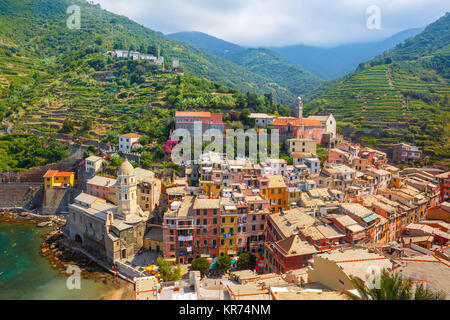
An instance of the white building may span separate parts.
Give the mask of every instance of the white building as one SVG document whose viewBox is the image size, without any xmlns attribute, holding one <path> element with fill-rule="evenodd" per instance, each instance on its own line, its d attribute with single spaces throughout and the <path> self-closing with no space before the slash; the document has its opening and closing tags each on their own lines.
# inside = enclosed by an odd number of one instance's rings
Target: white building
<svg viewBox="0 0 450 320">
<path fill-rule="evenodd" d="M 275 175 L 280 175 L 284 176 L 286 174 L 287 170 L 287 161 L 283 159 L 275 159 L 267 158 L 266 161 L 266 163 L 270 166 L 272 174 Z"/>
<path fill-rule="evenodd" d="M 276 117 L 262 113 L 251 113 L 249 117 L 250 119 L 254 119 L 255 121 L 255 126 L 259 128 L 266 128 L 271 125 L 272 125 L 273 121 Z"/>
<path fill-rule="evenodd" d="M 310 174 L 314 174 L 319 172 L 320 168 L 320 159 L 318 158 L 306 158 L 304 159 L 303 160 L 303 164 L 304 164 L 309 167 Z"/>
<path fill-rule="evenodd" d="M 310 116 L 306 119 L 319 120 L 326 128 L 326 132 L 330 133 L 332 134 L 332 138 L 336 138 L 337 131 L 336 130 L 336 120 L 332 114 L 331 114 L 327 116 L 323 116 L 317 115 Z"/>
<path fill-rule="evenodd" d="M 102 170 L 105 162 L 103 158 L 96 156 L 91 156 L 87 158 L 86 159 L 86 172 L 91 175 L 94 175 Z"/>
<path fill-rule="evenodd" d="M 127 152 L 131 152 L 133 148 L 134 145 L 138 143 L 138 141 L 141 136 L 141 135 L 133 133 L 127 133 L 129 134 L 121 135 L 119 137 L 119 151 Z"/>
</svg>

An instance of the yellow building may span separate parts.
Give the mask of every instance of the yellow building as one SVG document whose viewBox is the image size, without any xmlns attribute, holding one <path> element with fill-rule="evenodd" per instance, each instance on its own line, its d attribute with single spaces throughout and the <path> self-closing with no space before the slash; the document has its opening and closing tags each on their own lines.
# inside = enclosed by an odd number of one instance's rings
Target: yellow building
<svg viewBox="0 0 450 320">
<path fill-rule="evenodd" d="M 74 185 L 74 178 L 75 174 L 72 172 L 61 172 L 57 170 L 48 170 L 44 176 L 43 175 L 44 180 L 45 190 L 55 188 L 62 188 L 73 187 Z"/>
<path fill-rule="evenodd" d="M 219 244 L 219 256 L 226 255 L 237 255 L 237 242 L 236 238 L 238 223 L 238 217 L 237 208 L 235 204 L 224 204 L 222 213 L 219 220 L 220 235 Z"/>
<path fill-rule="evenodd" d="M 282 210 L 288 210 L 288 204 L 287 187 L 284 181 L 283 176 L 279 175 L 268 175 L 261 179 L 260 180 L 261 185 L 260 192 L 262 196 L 269 200 L 269 206 L 270 210 L 274 213 L 278 213 Z M 264 187 L 265 183 L 267 187 Z"/>
<path fill-rule="evenodd" d="M 372 167 L 371 166 L 369 159 L 357 157 L 356 157 L 352 160 L 353 168 L 359 171 L 365 171 L 368 167 Z"/>
<path fill-rule="evenodd" d="M 289 187 L 287 188 L 288 204 L 289 206 L 293 204 L 291 203 L 295 203 L 298 205 L 300 201 L 301 197 L 301 191 L 299 188 L 293 187 Z"/>
<path fill-rule="evenodd" d="M 157 253 L 162 252 L 163 248 L 163 233 L 162 228 L 158 227 L 152 227 L 147 233 L 144 237 L 144 248 Z"/>
<path fill-rule="evenodd" d="M 220 183 L 216 183 L 212 181 L 210 181 L 204 180 L 206 181 L 201 180 L 199 183 L 199 187 L 201 191 L 201 194 L 206 195 L 210 197 L 216 198 L 220 196 L 222 191 L 222 184 Z"/>
<path fill-rule="evenodd" d="M 403 179 L 399 176 L 392 176 L 391 181 L 391 186 L 392 188 L 396 188 L 398 189 L 402 187 L 403 183 Z"/>
<path fill-rule="evenodd" d="M 288 146 L 288 151 L 289 155 L 290 155 L 295 152 L 310 153 L 316 154 L 316 149 L 317 143 L 315 140 L 305 139 L 289 139 L 287 140 Z"/>
</svg>

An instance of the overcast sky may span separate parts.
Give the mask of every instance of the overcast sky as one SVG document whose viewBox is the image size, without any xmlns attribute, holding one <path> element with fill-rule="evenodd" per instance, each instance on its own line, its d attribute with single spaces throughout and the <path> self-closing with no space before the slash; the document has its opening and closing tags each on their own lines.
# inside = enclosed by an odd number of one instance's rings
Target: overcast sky
<svg viewBox="0 0 450 320">
<path fill-rule="evenodd" d="M 436 20 L 450 10 L 450 0 L 94 0 L 95 3 L 100 3 L 103 8 L 115 13 L 124 15 L 147 27 L 165 34 L 183 31 L 200 31 L 243 46 L 280 46 L 298 44 L 325 46 L 333 46 L 348 43 L 373 41 L 383 39 L 405 29 L 425 26 Z M 367 8 L 374 5 L 380 8 L 381 28 L 369 30 L 366 22 L 371 14 L 367 14 Z"/>
</svg>

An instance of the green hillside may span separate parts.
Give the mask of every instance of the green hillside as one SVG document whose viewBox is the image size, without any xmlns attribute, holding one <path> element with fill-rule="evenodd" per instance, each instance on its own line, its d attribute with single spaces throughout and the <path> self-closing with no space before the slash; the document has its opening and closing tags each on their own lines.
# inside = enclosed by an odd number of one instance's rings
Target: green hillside
<svg viewBox="0 0 450 320">
<path fill-rule="evenodd" d="M 227 58 L 239 65 L 245 67 L 256 74 L 271 78 L 273 81 L 286 88 L 296 96 L 302 95 L 306 95 L 312 92 L 324 82 L 324 81 L 307 71 L 282 59 L 279 55 L 267 49 L 246 49 L 248 50 L 233 53 L 228 55 Z"/>
<path fill-rule="evenodd" d="M 275 52 L 265 48 L 246 49 L 237 45 L 200 32 L 178 32 L 167 36 L 171 38 L 190 43 L 214 54 L 223 57 L 248 70 L 255 74 L 271 80 L 274 85 L 278 85 L 289 90 L 294 97 L 301 95 L 308 96 L 321 85 L 326 84 L 323 80 L 298 65 L 288 62 Z M 288 104 L 292 104 L 292 100 L 282 102 Z"/>
<path fill-rule="evenodd" d="M 149 61 L 117 60 L 106 52 L 113 47 L 133 47 L 144 52 L 154 52 L 157 44 L 161 44 L 163 54 L 167 61 L 179 50 L 177 57 L 184 56 L 193 60 L 194 69 L 197 63 L 207 70 L 212 62 L 201 60 L 194 52 L 207 56 L 194 46 L 192 52 L 175 42 L 155 41 L 161 36 L 124 19 L 83 3 L 81 30 L 69 30 L 65 24 L 65 1 L 0 1 L 0 118 L 3 129 L 15 134 L 67 134 L 67 138 L 74 141 L 79 138 L 92 139 L 105 142 L 115 142 L 119 133 L 134 131 L 142 133 L 147 142 L 154 142 L 155 160 L 162 161 L 161 149 L 173 126 L 173 116 L 176 110 L 199 110 L 224 111 L 224 121 L 232 122 L 233 110 L 241 112 L 245 109 L 289 115 L 292 109 L 273 102 L 271 90 L 264 95 L 259 95 L 250 87 L 242 93 L 231 87 L 194 76 L 194 70 L 183 75 L 174 73 L 170 68 L 165 69 Z M 15 159 L 5 158 L 9 169 L 26 168 L 34 164 L 42 163 L 41 158 L 47 155 L 35 152 L 31 143 L 28 152 L 34 152 L 31 158 L 21 157 Z M 114 28 L 114 38 L 107 32 Z M 239 76 L 242 80 L 246 74 L 242 72 Z M 228 71 L 239 73 L 239 68 Z M 187 63 L 184 69 L 189 70 Z M 226 60 L 225 64 L 233 64 Z"/>
<path fill-rule="evenodd" d="M 245 48 L 235 44 L 209 35 L 201 32 L 190 31 L 192 32 L 179 32 L 166 35 L 166 37 L 177 40 L 182 41 L 188 42 L 198 47 L 208 51 L 214 54 L 222 57 L 226 57 L 227 55 L 245 50 Z"/>
<path fill-rule="evenodd" d="M 347 76 L 309 103 L 305 108 L 311 113 L 327 113 L 332 112 L 339 121 L 345 132 L 367 144 L 387 149 L 394 143 L 403 142 L 415 144 L 423 148 L 432 161 L 448 162 L 450 157 L 449 126 L 450 64 L 450 14 L 447 14 L 429 26 L 420 34 L 397 46 L 393 51 L 366 63 L 362 63 L 355 72 Z"/>
<path fill-rule="evenodd" d="M 83 0 L 0 0 L 0 34 L 3 41 L 8 41 L 14 44 L 20 44 L 20 50 L 27 50 L 40 58 L 44 55 L 52 56 L 60 54 L 67 55 L 76 50 L 90 50 L 99 48 L 103 50 L 115 48 L 126 49 L 131 49 L 156 53 L 156 48 L 160 45 L 162 54 L 166 59 L 168 66 L 173 58 L 180 59 L 183 67 L 188 73 L 201 78 L 207 78 L 211 80 L 244 92 L 250 91 L 260 93 L 272 93 L 276 101 L 291 103 L 295 97 L 285 88 L 276 84 L 270 79 L 254 73 L 227 60 L 187 43 L 169 39 L 160 34 L 142 26 L 123 16 L 116 15 L 101 9 L 99 5 L 92 5 Z M 69 15 L 65 12 L 71 4 L 77 4 L 81 9 L 81 30 L 71 30 L 65 25 Z"/>
</svg>

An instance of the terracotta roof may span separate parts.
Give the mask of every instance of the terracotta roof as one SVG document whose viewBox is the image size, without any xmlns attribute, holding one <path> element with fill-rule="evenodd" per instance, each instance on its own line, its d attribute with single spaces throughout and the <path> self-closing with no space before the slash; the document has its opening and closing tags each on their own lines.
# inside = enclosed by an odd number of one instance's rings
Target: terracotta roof
<svg viewBox="0 0 450 320">
<path fill-rule="evenodd" d="M 277 246 L 284 251 L 286 256 L 293 255 L 301 255 L 317 253 L 318 252 L 315 247 L 311 245 L 306 241 L 302 241 L 298 235 L 293 235 L 283 240 L 276 242 Z"/>
<path fill-rule="evenodd" d="M 199 112 L 181 111 L 177 111 L 175 115 L 177 117 L 211 117 L 211 113 L 209 112 Z"/>
<path fill-rule="evenodd" d="M 134 138 L 141 137 L 141 135 L 133 133 L 129 133 L 127 134 L 121 135 L 121 137 L 125 137 Z"/>
<path fill-rule="evenodd" d="M 286 118 L 278 118 L 273 121 L 273 125 L 282 125 L 284 126 L 289 124 L 295 126 L 299 126 L 303 125 L 308 126 L 315 126 L 322 127 L 323 125 L 319 120 L 309 119 L 304 119 Z"/>
<path fill-rule="evenodd" d="M 73 172 L 57 172 L 55 176 L 58 177 L 68 177 L 74 174 Z"/>
<path fill-rule="evenodd" d="M 57 170 L 48 170 L 44 175 L 43 177 L 45 178 L 56 177 L 68 177 L 74 174 L 73 172 L 60 172 Z"/>
<path fill-rule="evenodd" d="M 55 170 L 48 170 L 44 175 L 43 177 L 46 178 L 52 177 L 59 171 Z"/>
</svg>

